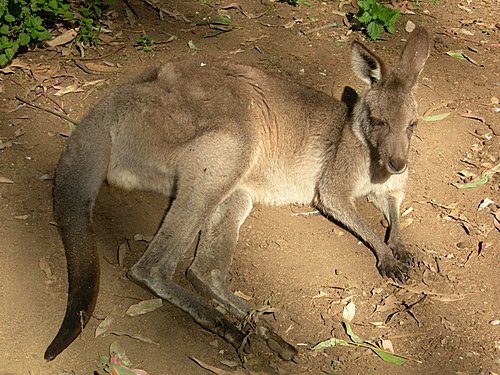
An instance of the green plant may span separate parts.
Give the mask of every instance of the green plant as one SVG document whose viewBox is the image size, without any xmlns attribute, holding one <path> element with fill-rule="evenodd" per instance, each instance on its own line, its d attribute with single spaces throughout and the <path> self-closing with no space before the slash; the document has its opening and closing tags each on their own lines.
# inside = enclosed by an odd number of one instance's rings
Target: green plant
<svg viewBox="0 0 500 375">
<path fill-rule="evenodd" d="M 105 6 L 102 0 L 92 0 L 88 1 L 82 1 L 80 6 L 75 9 L 76 23 L 79 27 L 79 31 L 77 39 L 85 43 L 89 43 L 95 46 L 98 42 L 98 39 L 101 28 L 99 21 L 102 17 Z"/>
<path fill-rule="evenodd" d="M 29 46 L 38 44 L 43 41 L 50 39 L 52 35 L 49 30 L 58 23 L 71 27 L 79 26 L 78 40 L 96 45 L 99 31 L 98 21 L 102 16 L 104 5 L 102 0 L 92 0 L 79 3 L 75 2 L 73 8 L 66 0 L 0 0 L 0 67 L 5 65 L 21 50 L 25 49 Z"/>
<path fill-rule="evenodd" d="M 143 35 L 137 39 L 137 49 L 141 49 L 143 52 L 148 53 L 152 51 L 152 46 L 154 43 L 154 41 L 152 37 L 148 35 Z"/>
<path fill-rule="evenodd" d="M 294 6 L 298 6 L 303 5 L 309 7 L 312 5 L 307 1 L 305 0 L 280 0 L 279 2 L 287 3 L 288 4 Z"/>
<path fill-rule="evenodd" d="M 376 0 L 358 0 L 359 12 L 355 17 L 359 22 L 366 26 L 366 30 L 369 37 L 373 40 L 377 40 L 380 36 L 384 29 L 389 33 L 393 33 L 395 29 L 395 24 L 399 18 L 400 14 L 398 9 L 389 8 L 381 4 Z"/>
</svg>

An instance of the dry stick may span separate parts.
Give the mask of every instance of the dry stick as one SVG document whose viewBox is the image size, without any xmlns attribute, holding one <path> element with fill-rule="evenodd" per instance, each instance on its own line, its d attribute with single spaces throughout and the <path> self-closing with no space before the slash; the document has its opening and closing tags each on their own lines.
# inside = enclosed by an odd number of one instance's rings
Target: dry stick
<svg viewBox="0 0 500 375">
<path fill-rule="evenodd" d="M 76 58 L 74 58 L 81 61 L 96 60 L 103 59 L 117 53 L 127 47 L 124 45 L 113 51 L 103 55 L 94 57 Z"/>
<path fill-rule="evenodd" d="M 75 120 L 64 114 L 54 110 L 53 109 L 27 100 L 18 96 L 15 96 L 16 99 L 34 108 L 42 110 L 48 112 L 65 120 L 75 125 L 78 125 L 78 121 Z"/>
<path fill-rule="evenodd" d="M 333 22 L 319 27 L 317 27 L 313 29 L 302 32 L 305 35 L 307 35 L 315 32 L 324 30 L 330 28 L 335 27 L 338 25 L 337 22 Z"/>
<path fill-rule="evenodd" d="M 144 2 L 156 10 L 160 12 L 160 17 L 162 12 L 173 18 L 177 20 L 182 20 L 187 23 L 190 23 L 191 21 L 185 17 L 185 16 L 178 12 L 173 12 L 163 8 L 151 0 L 143 0 Z"/>
</svg>

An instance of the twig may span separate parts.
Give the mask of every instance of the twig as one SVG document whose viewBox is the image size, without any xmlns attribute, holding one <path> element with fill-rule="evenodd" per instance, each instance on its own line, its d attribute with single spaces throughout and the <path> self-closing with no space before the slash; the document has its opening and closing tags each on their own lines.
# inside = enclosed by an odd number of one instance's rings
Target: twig
<svg viewBox="0 0 500 375">
<path fill-rule="evenodd" d="M 301 32 L 305 35 L 307 35 L 315 32 L 324 30 L 330 28 L 338 26 L 337 22 L 333 22 L 322 26 L 316 27 L 316 28 Z"/>
<path fill-rule="evenodd" d="M 72 59 L 75 64 L 86 73 L 89 74 L 101 75 L 104 73 L 96 72 L 92 71 L 85 66 L 79 59 L 74 58 Z"/>
<path fill-rule="evenodd" d="M 42 110 L 52 114 L 61 118 L 75 125 L 78 125 L 78 121 L 75 120 L 64 114 L 54 110 L 51 108 L 32 102 L 18 96 L 15 96 L 16 99 L 34 108 Z"/>
<path fill-rule="evenodd" d="M 173 18 L 177 20 L 181 20 L 187 23 L 190 23 L 191 21 L 185 17 L 185 16 L 178 12 L 173 12 L 163 8 L 151 0 L 143 0 L 144 2 L 159 12 L 160 16 L 160 20 L 161 18 L 161 13 L 164 13 Z"/>
<path fill-rule="evenodd" d="M 92 60 L 98 60 L 103 59 L 117 53 L 127 47 L 124 45 L 113 51 L 103 55 L 94 57 L 76 58 L 72 59 L 75 60 L 85 61 Z"/>
</svg>

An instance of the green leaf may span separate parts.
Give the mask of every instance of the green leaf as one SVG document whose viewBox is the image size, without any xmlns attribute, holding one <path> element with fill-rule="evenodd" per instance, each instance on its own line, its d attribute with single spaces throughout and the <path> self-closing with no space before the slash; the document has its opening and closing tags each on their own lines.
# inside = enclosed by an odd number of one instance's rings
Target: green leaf
<svg viewBox="0 0 500 375">
<path fill-rule="evenodd" d="M 462 51 L 458 50 L 456 51 L 450 51 L 446 52 L 447 55 L 460 60 L 467 60 Z"/>
<path fill-rule="evenodd" d="M 132 305 L 127 309 L 126 314 L 130 316 L 136 316 L 148 313 L 153 311 L 159 308 L 163 305 L 162 299 L 161 298 L 157 298 L 155 299 L 145 300 L 133 305 Z"/>
<path fill-rule="evenodd" d="M 367 24 L 372 21 L 373 18 L 372 17 L 369 12 L 364 12 L 360 17 L 356 17 L 356 19 L 360 22 L 364 24 Z"/>
<path fill-rule="evenodd" d="M 136 375 L 136 373 L 126 367 L 119 365 L 112 365 L 110 368 L 110 370 L 115 370 L 116 373 L 120 375 Z"/>
<path fill-rule="evenodd" d="M 478 179 L 466 184 L 451 183 L 451 185 L 457 188 L 458 189 L 469 189 L 478 187 L 487 183 L 489 179 L 489 177 L 488 175 L 484 175 Z"/>
<path fill-rule="evenodd" d="M 382 25 L 373 21 L 371 21 L 367 28 L 367 32 L 369 36 L 372 40 L 376 40 L 380 37 L 381 33 L 382 33 L 383 27 Z"/>
<path fill-rule="evenodd" d="M 438 121 L 442 120 L 449 116 L 451 114 L 448 112 L 444 113 L 443 113 L 432 115 L 427 115 L 422 117 L 422 120 L 429 122 Z"/>
<path fill-rule="evenodd" d="M 321 342 L 315 345 L 312 349 L 313 350 L 319 350 L 327 348 L 334 346 L 350 346 L 349 342 L 343 339 L 333 338 L 329 339 Z"/>
<path fill-rule="evenodd" d="M 20 33 L 17 40 L 20 46 L 24 46 L 28 45 L 31 39 L 29 35 L 25 33 Z"/>
<path fill-rule="evenodd" d="M 12 48 L 8 48 L 4 50 L 4 53 L 7 59 L 10 60 L 14 57 L 14 53 L 15 53 L 13 49 Z"/>
<path fill-rule="evenodd" d="M 0 54 L 0 67 L 2 67 L 6 65 L 9 61 L 5 55 L 6 54 Z"/>
<path fill-rule="evenodd" d="M 211 24 L 217 24 L 224 25 L 228 26 L 232 24 L 232 20 L 229 17 L 221 15 L 213 19 L 210 19 L 209 22 Z"/>
<path fill-rule="evenodd" d="M 356 343 L 360 343 L 364 342 L 364 340 L 354 333 L 349 323 L 350 322 L 344 321 L 343 324 L 344 324 L 347 335 L 350 337 L 352 341 Z"/>
<path fill-rule="evenodd" d="M 191 40 L 188 41 L 188 46 L 190 49 L 199 50 L 201 50 L 194 44 L 195 43 Z"/>
<path fill-rule="evenodd" d="M 371 350 L 377 354 L 381 359 L 387 362 L 398 365 L 401 365 L 405 363 L 405 359 L 399 356 L 383 350 L 372 346 Z"/>
<path fill-rule="evenodd" d="M 98 368 L 105 368 L 109 366 L 110 364 L 110 358 L 106 356 L 101 356 L 96 360 L 96 364 Z"/>
<path fill-rule="evenodd" d="M 9 14 L 5 14 L 4 18 L 6 22 L 13 23 L 15 21 L 15 17 L 13 15 Z"/>
<path fill-rule="evenodd" d="M 0 26 L 0 34 L 4 34 L 5 35 L 9 34 L 9 31 L 10 29 L 8 25 L 4 24 L 5 25 Z"/>
<path fill-rule="evenodd" d="M 110 353 L 111 357 L 115 356 L 121 360 L 122 364 L 126 365 L 127 366 L 131 366 L 132 364 L 128 358 L 123 347 L 116 341 L 114 341 L 110 346 Z"/>
</svg>

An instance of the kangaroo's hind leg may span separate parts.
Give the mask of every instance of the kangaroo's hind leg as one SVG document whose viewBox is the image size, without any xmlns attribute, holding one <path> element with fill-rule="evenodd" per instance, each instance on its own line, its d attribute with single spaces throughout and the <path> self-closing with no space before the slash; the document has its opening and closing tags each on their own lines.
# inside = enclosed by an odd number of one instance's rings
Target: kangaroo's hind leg
<svg viewBox="0 0 500 375">
<path fill-rule="evenodd" d="M 242 166 L 247 165 L 248 156 L 240 150 L 245 150 L 244 143 L 226 134 L 208 134 L 194 140 L 186 147 L 181 160 L 177 163 L 176 193 L 175 198 L 160 228 L 143 256 L 132 268 L 130 273 L 133 278 L 150 288 L 155 294 L 177 306 L 192 316 L 194 320 L 207 329 L 223 337 L 238 348 L 243 343 L 244 336 L 228 319 L 198 296 L 176 284 L 171 280 L 180 259 L 194 241 L 207 219 L 221 202 L 230 196 L 242 175 Z"/>
<path fill-rule="evenodd" d="M 250 212 L 252 207 L 251 197 L 245 191 L 237 190 L 216 208 L 203 227 L 195 258 L 187 273 L 188 278 L 199 292 L 210 299 L 214 299 L 220 303 L 229 311 L 242 321 L 250 315 L 251 309 L 246 302 L 234 295 L 227 285 L 226 278 L 231 264 L 239 233 L 240 227 Z M 256 324 L 255 330 L 258 336 L 264 339 L 272 350 L 276 351 L 284 360 L 293 360 L 297 354 L 296 349 L 271 330 L 265 322 L 261 321 Z"/>
<path fill-rule="evenodd" d="M 216 300 L 235 316 L 240 319 L 244 319 L 251 310 L 246 303 L 231 292 L 226 283 L 226 277 L 230 268 L 239 234 L 239 229 L 249 214 L 252 208 L 252 201 L 250 196 L 244 192 L 239 190 L 234 192 L 216 208 L 202 229 L 194 260 L 188 270 L 186 275 L 198 292 L 207 298 Z"/>
</svg>

